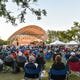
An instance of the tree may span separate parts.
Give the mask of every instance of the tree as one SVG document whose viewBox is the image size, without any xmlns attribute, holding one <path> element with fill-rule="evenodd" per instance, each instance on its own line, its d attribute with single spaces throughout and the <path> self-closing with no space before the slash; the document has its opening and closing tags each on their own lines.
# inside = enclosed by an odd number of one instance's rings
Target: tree
<svg viewBox="0 0 80 80">
<path fill-rule="evenodd" d="M 68 30 L 67 29 L 66 34 L 67 41 L 69 41 L 73 40 L 74 32 L 72 30 Z"/>
<path fill-rule="evenodd" d="M 72 35 L 73 33 L 73 37 L 76 41 L 76 38 L 79 42 L 80 40 L 80 26 L 79 22 L 74 22 L 73 27 L 71 27 L 71 31 L 73 32 Z"/>
<path fill-rule="evenodd" d="M 50 43 L 58 39 L 59 37 L 58 33 L 56 33 L 58 32 L 53 30 L 49 30 L 47 31 L 48 39 Z"/>
<path fill-rule="evenodd" d="M 10 41 L 5 41 L 1 39 L 0 40 L 0 45 L 6 45 L 10 43 Z"/>
<path fill-rule="evenodd" d="M 60 41 L 68 42 L 66 41 L 68 41 L 67 38 L 66 31 L 57 31 L 58 37 Z"/>
<path fill-rule="evenodd" d="M 42 9 L 42 10 L 38 8 L 38 10 L 36 6 L 36 8 L 32 7 L 31 6 L 35 4 L 38 0 L 5 0 L 0 0 L 0 17 L 4 17 L 6 20 L 6 22 L 11 22 L 14 26 L 16 23 L 17 18 L 19 21 L 20 19 L 20 23 L 25 22 L 25 15 L 27 14 L 28 10 L 31 11 L 35 16 L 36 14 L 37 19 L 40 20 L 43 14 L 45 17 L 47 13 L 46 13 L 45 9 Z M 13 13 L 12 15 L 12 11 L 7 9 L 7 3 L 9 3 L 9 1 L 10 1 L 15 5 L 17 5 L 18 9 L 17 8 L 18 12 L 20 10 L 20 11 L 19 15 L 18 13 L 16 17 Z M 21 9 L 19 9 L 19 8 L 20 8 Z"/>
<path fill-rule="evenodd" d="M 72 40 L 76 40 L 76 41 L 80 42 L 80 24 L 77 22 L 73 22 L 73 27 L 70 28 L 72 29 L 65 31 L 57 31 L 57 32 L 52 30 L 48 30 L 47 33 L 49 42 L 53 42 L 52 41 L 57 39 L 57 38 L 61 41 L 68 42 Z"/>
</svg>

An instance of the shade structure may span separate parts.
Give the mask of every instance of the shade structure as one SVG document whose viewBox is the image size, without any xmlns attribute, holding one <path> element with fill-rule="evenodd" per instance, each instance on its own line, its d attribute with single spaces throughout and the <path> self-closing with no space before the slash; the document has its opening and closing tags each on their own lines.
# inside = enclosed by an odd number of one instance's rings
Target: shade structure
<svg viewBox="0 0 80 80">
<path fill-rule="evenodd" d="M 47 35 L 45 31 L 40 27 L 35 25 L 28 25 L 30 26 L 26 26 L 20 29 L 10 36 L 8 40 L 10 40 L 11 45 L 12 43 L 18 45 L 25 45 L 26 43 L 26 45 L 31 43 L 35 41 L 35 40 L 42 41 L 46 41 L 47 39 Z"/>
<path fill-rule="evenodd" d="M 66 44 L 68 45 L 75 45 L 79 44 L 75 41 L 71 41 Z"/>
<path fill-rule="evenodd" d="M 65 43 L 61 41 L 57 40 L 54 42 L 49 44 L 52 45 L 65 45 Z"/>
</svg>

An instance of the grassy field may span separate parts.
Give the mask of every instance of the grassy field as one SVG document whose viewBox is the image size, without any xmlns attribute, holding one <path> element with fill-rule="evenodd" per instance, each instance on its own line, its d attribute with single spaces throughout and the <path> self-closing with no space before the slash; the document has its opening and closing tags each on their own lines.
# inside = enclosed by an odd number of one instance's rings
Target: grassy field
<svg viewBox="0 0 80 80">
<path fill-rule="evenodd" d="M 22 70 L 20 73 L 16 74 L 14 74 L 10 72 L 5 72 L 7 73 L 0 72 L 0 80 L 24 80 L 24 74 Z M 78 77 L 74 75 L 70 74 L 69 76 L 69 80 L 80 80 L 80 77 Z M 49 69 L 52 63 L 52 61 L 47 61 L 46 66 L 46 70 L 50 70 Z M 44 80 L 48 80 L 46 77 L 45 79 L 41 79 Z"/>
</svg>

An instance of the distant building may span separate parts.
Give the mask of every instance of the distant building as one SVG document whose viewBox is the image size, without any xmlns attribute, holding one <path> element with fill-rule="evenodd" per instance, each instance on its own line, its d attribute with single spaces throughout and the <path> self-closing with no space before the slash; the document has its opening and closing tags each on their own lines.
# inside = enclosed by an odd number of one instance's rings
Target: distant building
<svg viewBox="0 0 80 80">
<path fill-rule="evenodd" d="M 24 27 L 20 29 L 10 36 L 8 40 L 10 40 L 10 44 L 19 45 L 26 45 L 30 44 L 35 41 L 46 41 L 47 39 L 47 34 L 46 33 L 42 28 L 35 25 L 30 25 L 25 27 Z"/>
</svg>

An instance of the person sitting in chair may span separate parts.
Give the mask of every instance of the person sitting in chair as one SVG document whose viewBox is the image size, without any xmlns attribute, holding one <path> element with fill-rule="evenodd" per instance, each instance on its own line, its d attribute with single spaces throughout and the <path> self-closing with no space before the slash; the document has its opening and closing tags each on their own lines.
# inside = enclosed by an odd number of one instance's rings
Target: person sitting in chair
<svg viewBox="0 0 80 80">
<path fill-rule="evenodd" d="M 66 78 L 67 71 L 66 68 L 65 64 L 62 62 L 61 61 L 62 59 L 60 55 L 56 55 L 55 60 L 50 69 L 50 73 L 49 71 L 50 75 L 50 80 L 65 80 Z"/>
<path fill-rule="evenodd" d="M 69 63 L 69 61 L 74 62 L 79 62 L 79 58 L 77 56 L 76 58 L 76 53 L 72 52 L 71 51 L 71 55 L 68 61 Z"/>
<path fill-rule="evenodd" d="M 24 67 L 24 71 L 25 75 L 24 74 L 25 80 L 32 79 L 39 80 L 39 77 L 41 69 L 40 68 L 36 62 L 35 64 L 35 57 L 32 55 L 30 55 L 29 58 L 29 62 L 26 62 Z"/>
</svg>

